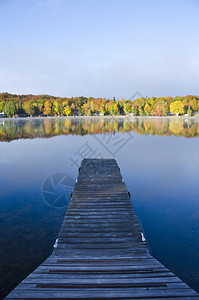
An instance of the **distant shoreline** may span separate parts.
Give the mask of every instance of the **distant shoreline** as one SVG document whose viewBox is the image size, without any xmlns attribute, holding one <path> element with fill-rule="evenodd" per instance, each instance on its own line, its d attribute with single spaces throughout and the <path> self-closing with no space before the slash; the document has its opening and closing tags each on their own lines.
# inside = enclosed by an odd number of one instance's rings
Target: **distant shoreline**
<svg viewBox="0 0 199 300">
<path fill-rule="evenodd" d="M 31 117 L 22 117 L 14 118 L 12 117 L 0 118 L 0 120 L 26 120 L 37 119 L 41 120 L 52 119 L 82 119 L 80 118 L 87 119 L 109 119 L 113 118 L 115 119 L 119 118 L 126 119 L 124 118 L 133 119 L 186 119 L 199 120 L 199 116 L 137 116 L 120 115 L 116 116 L 51 116 L 41 117 L 37 116 Z"/>
</svg>

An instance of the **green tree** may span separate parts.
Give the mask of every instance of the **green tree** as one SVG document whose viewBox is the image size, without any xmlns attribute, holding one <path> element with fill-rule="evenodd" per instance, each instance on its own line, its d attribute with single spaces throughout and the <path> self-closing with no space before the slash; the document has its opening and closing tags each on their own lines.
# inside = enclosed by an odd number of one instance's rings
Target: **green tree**
<svg viewBox="0 0 199 300">
<path fill-rule="evenodd" d="M 37 104 L 38 109 L 39 113 L 43 113 L 44 111 L 44 102 L 45 104 L 44 99 L 43 101 L 42 99 L 38 101 Z"/>
<path fill-rule="evenodd" d="M 71 111 L 71 115 L 74 115 L 75 105 L 73 102 L 70 107 Z"/>
<path fill-rule="evenodd" d="M 188 115 L 191 116 L 192 116 L 192 110 L 190 106 L 189 105 L 187 112 Z"/>
<path fill-rule="evenodd" d="M 169 113 L 169 105 L 167 101 L 163 101 L 162 104 L 162 114 L 163 116 L 167 116 Z"/>
<path fill-rule="evenodd" d="M 5 105 L 5 113 L 8 117 L 12 117 L 13 115 L 17 113 L 16 103 L 15 100 L 10 100 L 12 101 L 7 101 Z"/>
<path fill-rule="evenodd" d="M 3 110 L 4 106 L 3 101 L 1 101 L 0 104 L 0 112 L 5 112 Z"/>
</svg>

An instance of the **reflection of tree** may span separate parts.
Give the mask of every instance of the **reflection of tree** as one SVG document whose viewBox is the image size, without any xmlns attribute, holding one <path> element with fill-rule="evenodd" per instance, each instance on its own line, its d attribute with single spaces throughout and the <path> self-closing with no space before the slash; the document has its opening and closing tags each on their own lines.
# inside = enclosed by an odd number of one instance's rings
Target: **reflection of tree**
<svg viewBox="0 0 199 300">
<path fill-rule="evenodd" d="M 179 136 L 181 132 L 182 133 L 184 130 L 184 121 L 181 119 L 171 119 L 169 124 L 169 128 L 172 133 L 177 136 Z"/>
<path fill-rule="evenodd" d="M 52 128 L 51 123 L 49 119 L 45 119 L 44 122 L 45 133 L 46 135 L 50 135 L 52 132 Z"/>
<path fill-rule="evenodd" d="M 96 119 L 88 118 L 55 118 L 53 119 L 29 119 L 22 122 L 11 120 L 5 120 L 3 124 L 0 124 L 0 141 L 8 141 L 25 138 L 48 137 L 59 135 L 68 135 L 70 134 L 75 135 L 98 134 L 121 132 L 121 133 L 133 131 L 138 134 L 147 135 L 164 135 L 168 136 L 173 135 L 177 136 L 192 137 L 199 136 L 199 121 L 192 119 L 185 120 L 180 118 L 172 118 L 168 119 L 164 118 L 102 118 L 94 118 Z"/>
</svg>

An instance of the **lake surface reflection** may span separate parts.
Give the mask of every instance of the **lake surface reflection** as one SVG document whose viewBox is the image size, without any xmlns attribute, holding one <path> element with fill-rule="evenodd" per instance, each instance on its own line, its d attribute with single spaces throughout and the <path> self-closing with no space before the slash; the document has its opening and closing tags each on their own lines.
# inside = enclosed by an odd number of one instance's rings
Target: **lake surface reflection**
<svg viewBox="0 0 199 300">
<path fill-rule="evenodd" d="M 66 187 L 56 184 L 51 188 L 49 182 L 59 183 L 61 179 L 70 177 L 70 187 L 74 184 L 81 160 L 85 157 L 115 158 L 117 161 L 132 197 L 132 201 L 142 225 L 153 255 L 185 281 L 193 288 L 199 291 L 199 184 L 199 123 L 197 119 L 167 118 L 76 118 L 69 118 L 0 120 L 0 233 L 0 290 L 1 298 L 44 260 L 51 253 L 53 245 L 58 234 L 66 208 L 65 202 L 55 200 L 62 197 Z M 51 199 L 47 196 L 49 188 L 53 189 Z"/>
<path fill-rule="evenodd" d="M 70 134 L 75 135 L 98 134 L 119 132 L 123 133 L 133 131 L 139 134 L 156 135 L 194 137 L 199 136 L 199 126 L 198 119 L 190 118 L 168 118 L 164 117 L 160 118 L 124 117 L 106 117 L 102 118 L 96 117 L 97 118 L 87 117 L 69 117 L 67 118 L 48 118 L 42 119 L 38 118 L 32 119 L 28 119 L 8 120 L 0 119 L 0 141 L 11 141 L 17 139 L 25 138 L 48 137 L 59 135 L 68 135 Z"/>
</svg>

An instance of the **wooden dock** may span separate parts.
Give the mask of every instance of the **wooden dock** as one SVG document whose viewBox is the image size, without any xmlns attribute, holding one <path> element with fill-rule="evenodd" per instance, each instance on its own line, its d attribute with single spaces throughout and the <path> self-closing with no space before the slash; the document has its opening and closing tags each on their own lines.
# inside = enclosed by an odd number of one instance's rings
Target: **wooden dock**
<svg viewBox="0 0 199 300">
<path fill-rule="evenodd" d="M 50 257 L 43 263 L 8 295 L 5 299 L 99 299 L 199 299 L 198 294 L 190 288 L 159 262 L 151 256 L 147 246 L 141 235 L 141 228 L 132 205 L 128 191 L 121 175 L 120 170 L 115 160 L 85 159 L 82 164 L 67 212 L 58 238 L 57 245 Z"/>
</svg>

